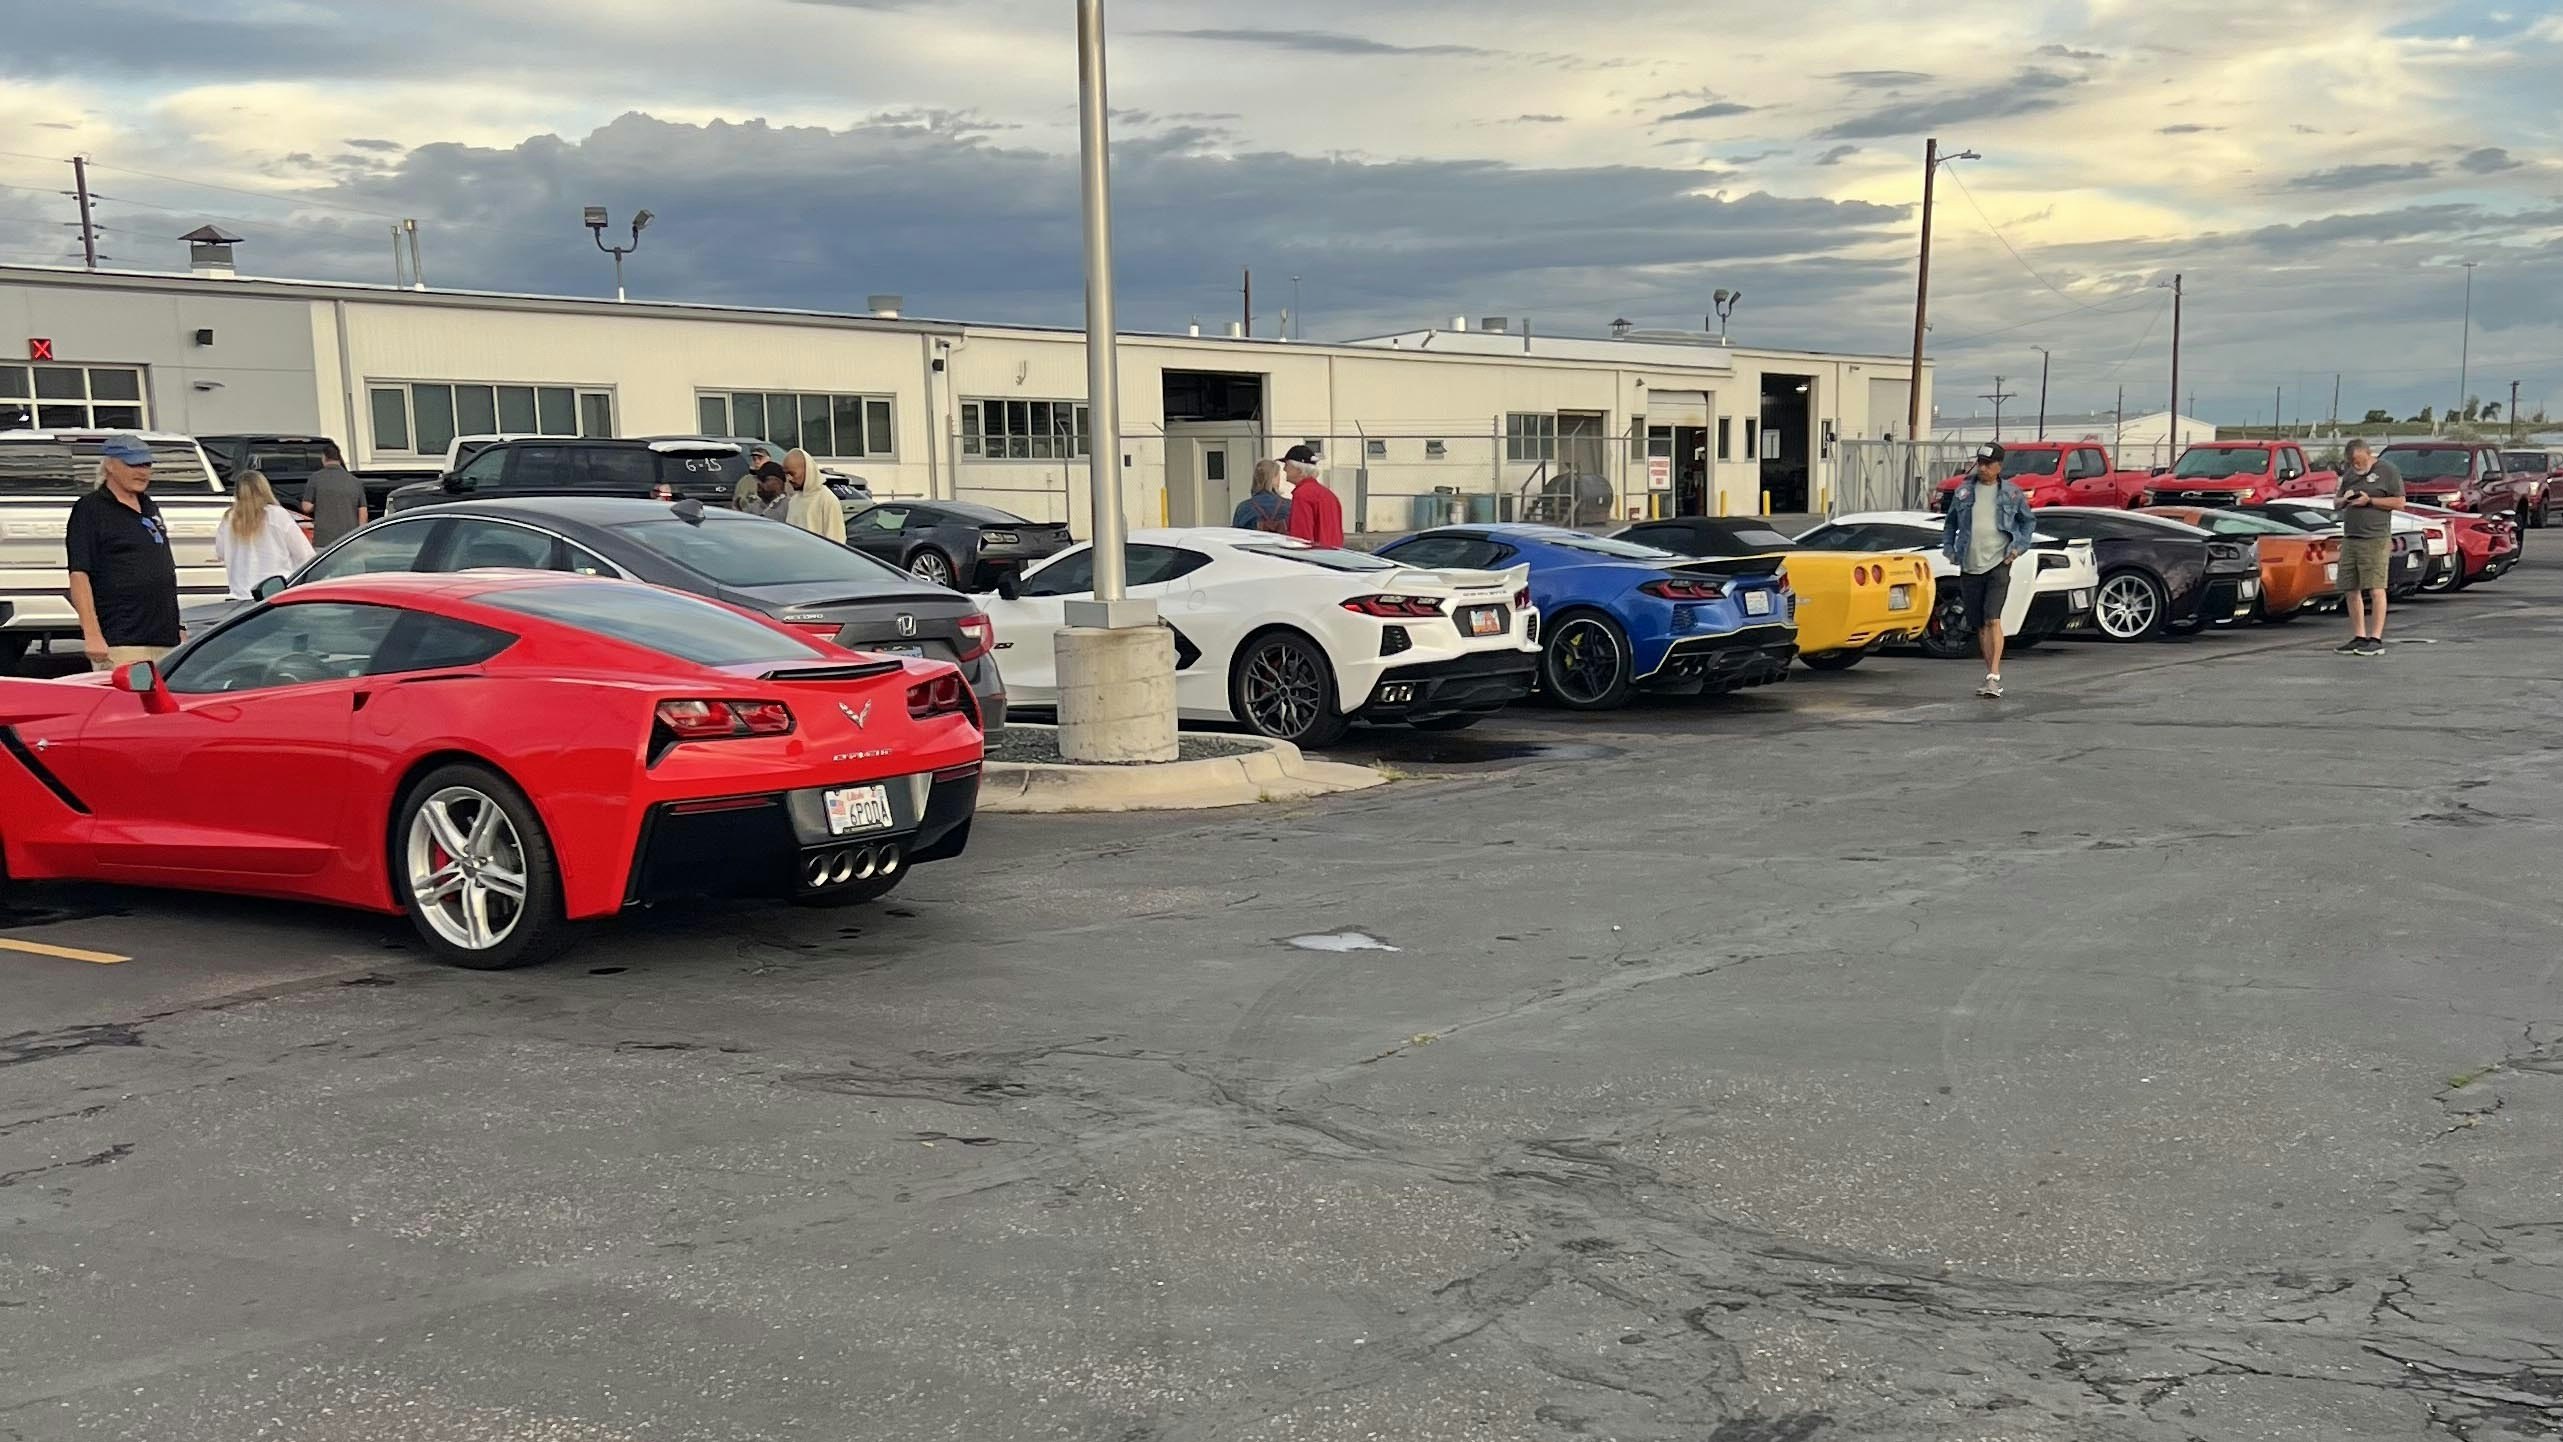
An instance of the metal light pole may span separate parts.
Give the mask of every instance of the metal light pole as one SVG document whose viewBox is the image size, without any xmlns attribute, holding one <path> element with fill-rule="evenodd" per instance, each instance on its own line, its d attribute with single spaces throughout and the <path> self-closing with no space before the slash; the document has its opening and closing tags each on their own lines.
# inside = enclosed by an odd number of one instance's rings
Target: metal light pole
<svg viewBox="0 0 2563 1442">
<path fill-rule="evenodd" d="M 1108 94 L 1103 0 L 1075 0 L 1080 88 L 1081 182 L 1086 273 L 1090 488 L 1094 555 L 1092 600 L 1069 601 L 1054 644 L 1059 682 L 1059 742 L 1064 760 L 1086 763 L 1168 762 L 1177 758 L 1173 634 L 1158 624 L 1154 602 L 1127 596 L 1109 165 Z"/>
<path fill-rule="evenodd" d="M 2179 424 L 2181 419 L 2180 374 L 2183 292 L 2183 276 L 2176 273 L 2169 285 L 2174 292 L 2169 407 L 2167 439 L 2172 453 L 2177 454 L 2181 446 Z"/>
<path fill-rule="evenodd" d="M 640 244 L 641 233 L 653 219 L 653 213 L 646 209 L 638 210 L 631 223 L 631 243 L 627 246 L 608 246 L 601 237 L 609 223 L 606 208 L 599 206 L 589 206 L 583 208 L 583 218 L 599 250 L 614 257 L 616 298 L 619 303 L 627 300 L 623 275 L 623 260 L 626 255 L 636 252 Z"/>
<path fill-rule="evenodd" d="M 2462 330 L 2459 389 L 2455 409 L 2460 417 L 2469 399 L 2467 392 L 2470 370 L 2470 311 L 2472 280 L 2478 263 L 2470 260 L 2461 263 L 2466 274 L 2464 296 L 2464 317 Z"/>
<path fill-rule="evenodd" d="M 2051 354 L 2047 347 L 2033 346 L 2042 356 L 2037 438 L 2043 441 L 2046 437 L 2046 423 L 2049 373 Z"/>
</svg>

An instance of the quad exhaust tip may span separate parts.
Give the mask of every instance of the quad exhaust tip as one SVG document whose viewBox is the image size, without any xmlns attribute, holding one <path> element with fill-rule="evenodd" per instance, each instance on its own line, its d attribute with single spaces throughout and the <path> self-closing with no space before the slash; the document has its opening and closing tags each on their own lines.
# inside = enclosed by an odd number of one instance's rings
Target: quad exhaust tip
<svg viewBox="0 0 2563 1442">
<path fill-rule="evenodd" d="M 861 846 L 814 853 L 805 862 L 803 872 L 805 884 L 813 889 L 891 876 L 904 864 L 904 857 L 896 843 L 876 846 Z"/>
</svg>

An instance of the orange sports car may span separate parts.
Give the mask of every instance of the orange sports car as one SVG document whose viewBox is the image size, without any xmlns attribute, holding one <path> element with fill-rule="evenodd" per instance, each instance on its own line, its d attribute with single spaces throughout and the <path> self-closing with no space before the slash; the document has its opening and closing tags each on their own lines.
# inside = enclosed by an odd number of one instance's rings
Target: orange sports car
<svg viewBox="0 0 2563 1442">
<path fill-rule="evenodd" d="M 2222 536 L 2256 540 L 2262 580 L 2256 618 L 2275 624 L 2291 620 L 2308 606 L 2332 600 L 2339 595 L 2339 564 L 2342 541 L 2337 535 L 2310 535 L 2261 516 L 2211 507 L 2161 506 L 2145 508 L 2147 512 L 2195 525 Z"/>
</svg>

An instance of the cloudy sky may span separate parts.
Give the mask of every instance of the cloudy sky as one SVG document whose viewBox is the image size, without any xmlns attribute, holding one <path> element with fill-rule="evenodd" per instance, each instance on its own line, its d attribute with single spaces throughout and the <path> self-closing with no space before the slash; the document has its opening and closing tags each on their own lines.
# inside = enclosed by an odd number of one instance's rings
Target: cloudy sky
<svg viewBox="0 0 2563 1442">
<path fill-rule="evenodd" d="M 1117 215 L 1125 324 L 1154 329 L 1235 318 L 1239 269 L 1252 266 L 1264 331 L 1298 282 L 1305 336 L 1337 339 L 1491 313 L 1533 317 L 1543 331 L 1599 333 L 1610 321 L 1699 326 L 1716 287 L 1742 290 L 1736 333 L 1779 344 L 1897 352 L 1908 344 L 1923 137 L 1983 155 L 1943 169 L 1932 318 L 1945 412 L 2002 385 L 2034 405 L 2042 345 L 2053 354 L 2053 408 L 2158 407 L 2168 384 L 2168 275 L 2188 278 L 2183 385 L 2211 418 L 2266 420 L 2280 385 L 2289 419 L 2327 415 L 2337 372 L 2344 414 L 2445 404 L 2457 394 L 2465 271 L 2474 273 L 2471 390 L 2563 404 L 2563 11 L 2421 0 L 1946 0 L 1942 3 L 1459 0 L 1111 0 Z M 246 271 L 389 281 L 389 220 L 418 217 L 432 284 L 595 295 L 611 282 L 578 219 L 583 203 L 658 214 L 630 271 L 635 295 L 834 308 L 901 291 L 917 315 L 1075 323 L 1081 314 L 1070 0 L 356 0 L 35 0 L 11 5 L 0 78 L 0 259 L 60 263 L 73 249 L 65 157 L 91 155 L 106 254 L 138 269 L 180 264 L 175 233 L 212 219 L 247 236 Z"/>
</svg>

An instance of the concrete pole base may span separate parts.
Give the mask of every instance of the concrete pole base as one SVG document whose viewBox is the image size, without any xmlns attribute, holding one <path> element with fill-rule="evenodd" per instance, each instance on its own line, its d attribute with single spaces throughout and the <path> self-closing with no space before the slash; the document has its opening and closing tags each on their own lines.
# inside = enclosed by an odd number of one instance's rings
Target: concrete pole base
<svg viewBox="0 0 2563 1442">
<path fill-rule="evenodd" d="M 1173 632 L 1161 625 L 1122 629 L 1064 628 L 1055 633 L 1060 750 L 1066 762 L 1082 764 L 1127 764 L 1178 760 Z"/>
</svg>

